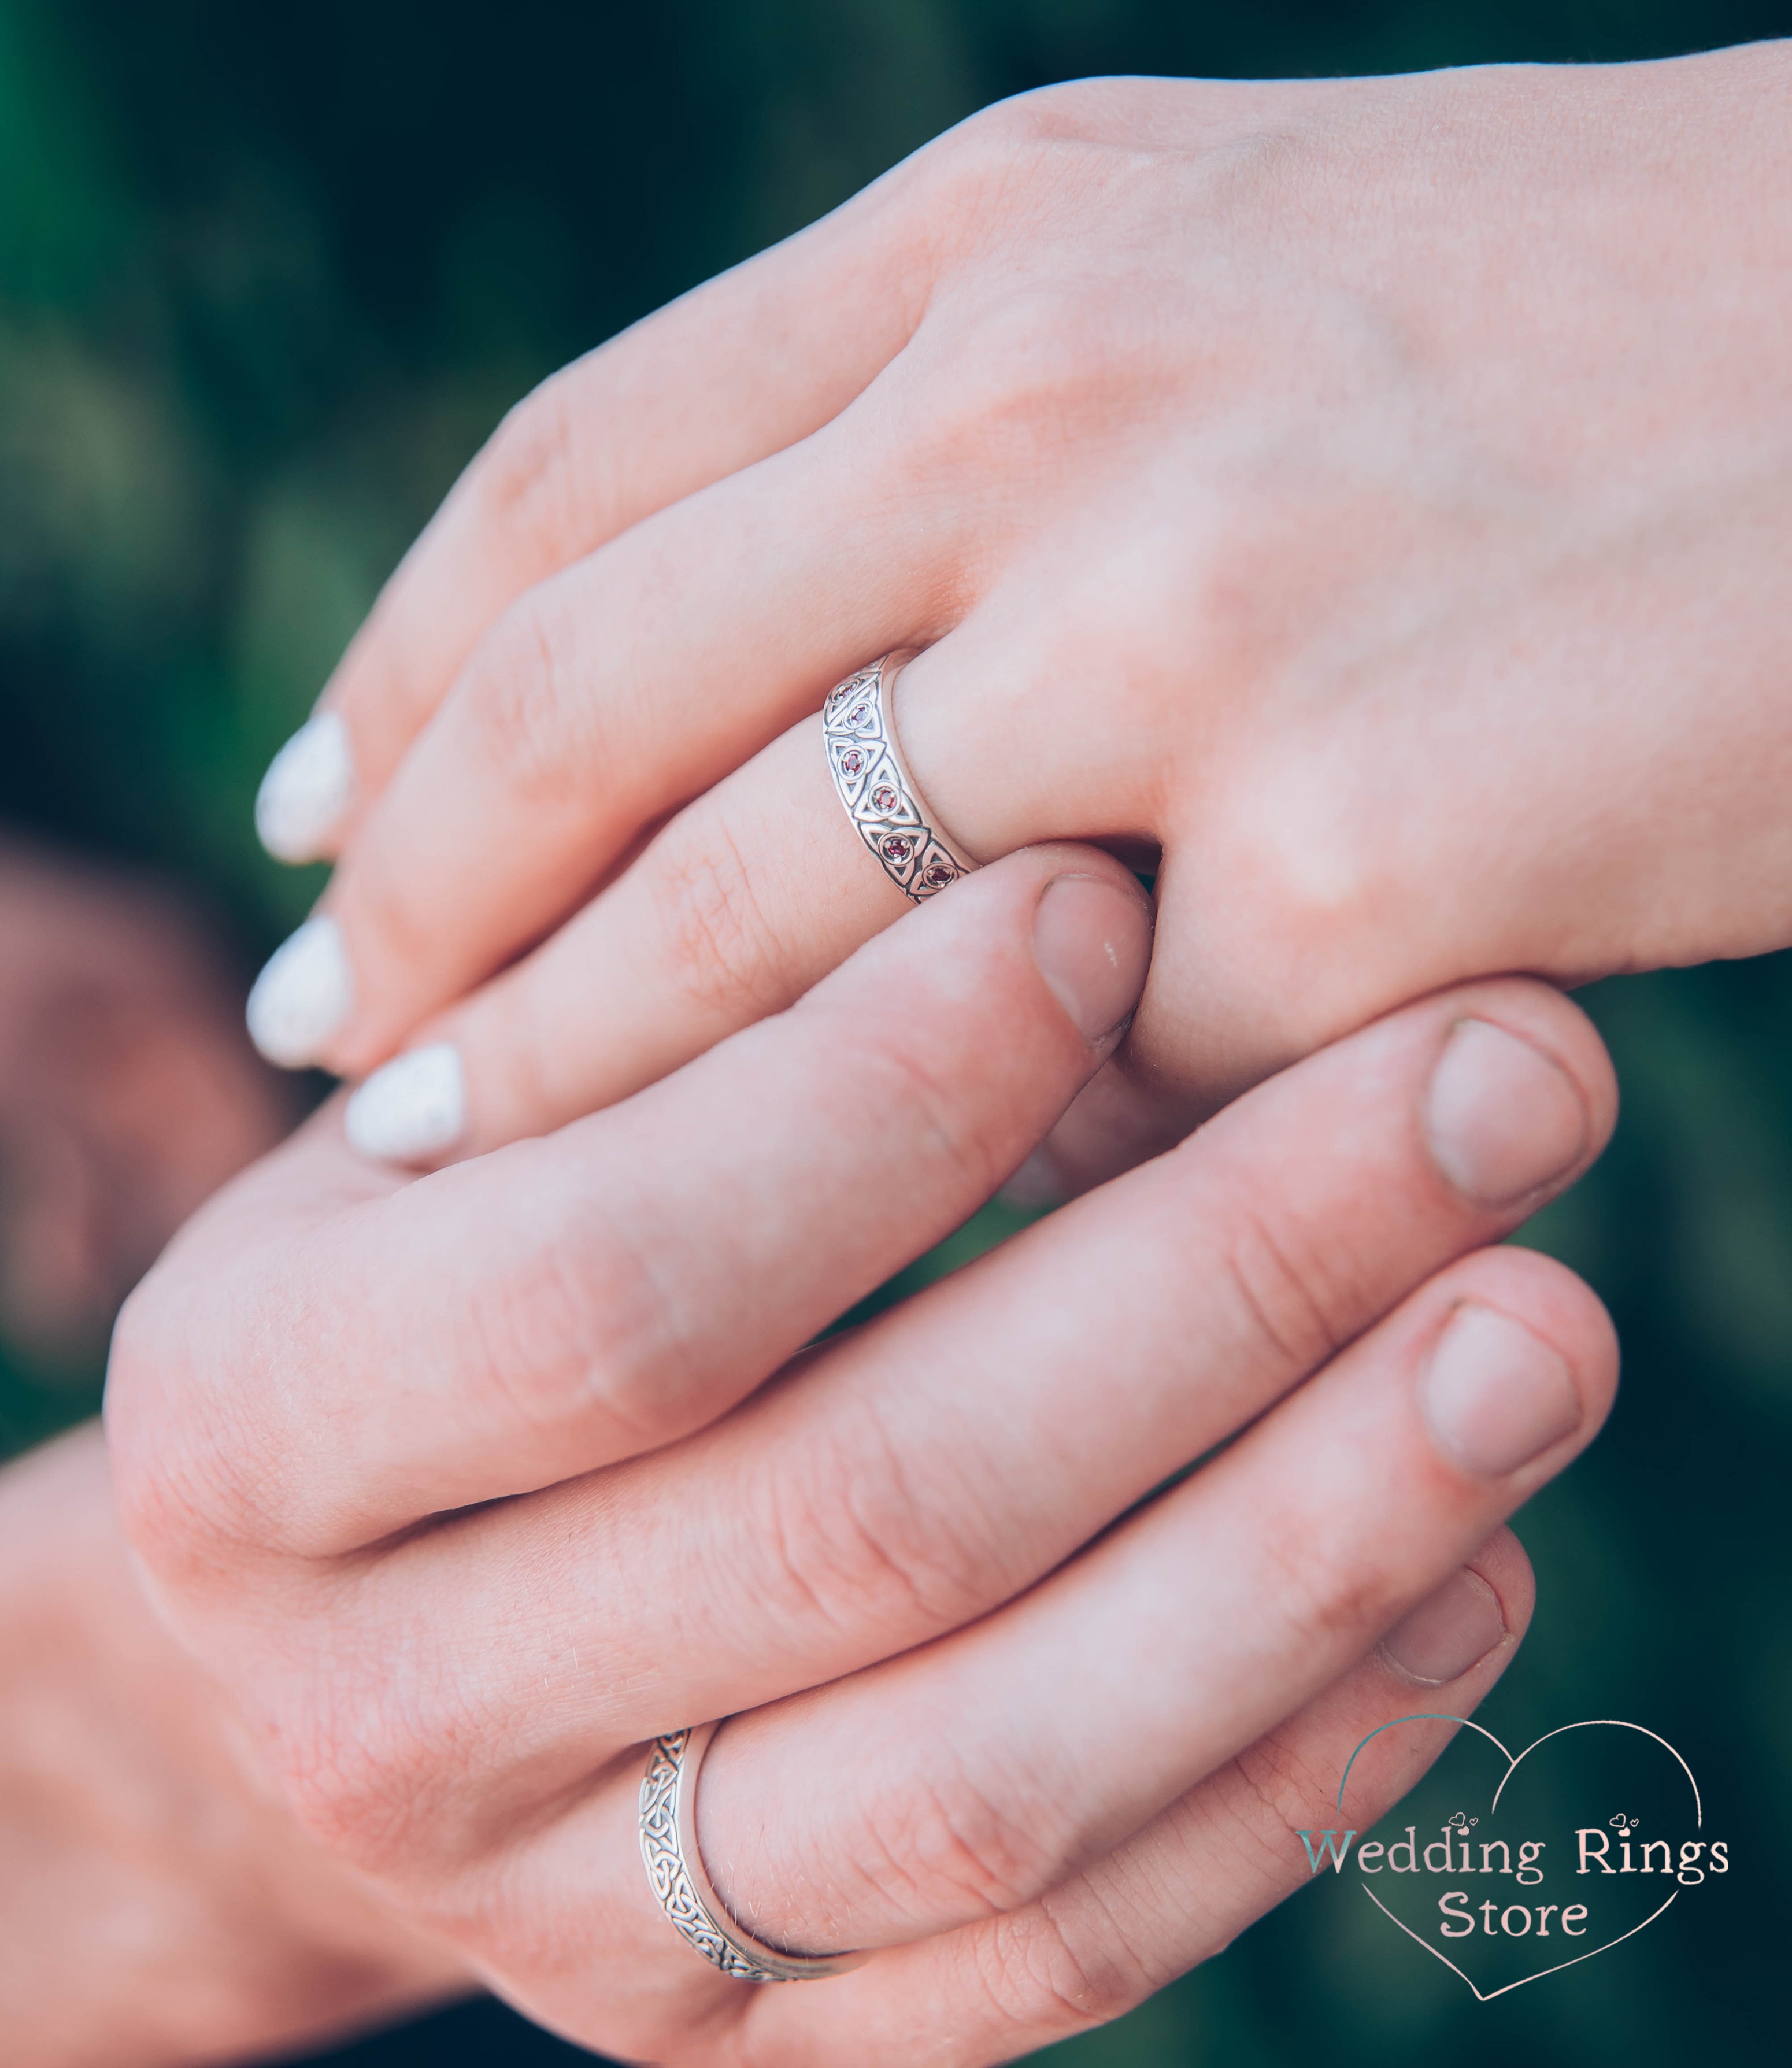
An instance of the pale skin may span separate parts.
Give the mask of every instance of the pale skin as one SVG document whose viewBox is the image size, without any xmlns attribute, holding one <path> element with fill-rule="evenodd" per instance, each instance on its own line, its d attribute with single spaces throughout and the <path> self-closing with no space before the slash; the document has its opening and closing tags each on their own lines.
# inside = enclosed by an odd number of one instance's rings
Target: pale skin
<svg viewBox="0 0 1792 2068">
<path fill-rule="evenodd" d="M 104 1447 L 92 1424 L 0 1472 L 0 1990 L 8 2062 L 18 2068 L 222 2068 L 271 2050 L 320 2048 L 358 2026 L 391 2018 L 469 1986 L 465 1964 L 451 1948 L 404 1921 L 295 1822 L 246 1743 L 228 1698 L 149 1613 L 118 1525 Z"/>
<path fill-rule="evenodd" d="M 458 1051 L 465 1124 L 442 1156 L 558 1130 L 441 1188 L 369 1172 L 324 1120 L 200 1222 L 133 1310 L 114 1398 L 129 1521 L 182 1639 L 230 1684 L 305 1827 L 525 2006 L 594 2046 L 691 2062 L 1004 2059 L 1111 2013 L 1216 1948 L 1303 1876 L 1288 1834 L 1375 1721 L 1426 1701 L 1464 1711 L 1491 1684 L 1529 1612 L 1505 1514 L 1591 1435 L 1610 1397 L 1612 1353 L 1585 1288 L 1537 1260 L 1482 1249 L 1598 1148 L 1611 1087 L 1595 1044 L 1569 1008 L 1524 986 L 1431 1000 L 1321 1056 L 1000 1260 L 755 1389 L 808 1331 L 936 1234 L 1008 1170 L 1098 1064 L 1096 1098 L 1059 1128 L 1063 1189 L 1107 1175 L 1281 1065 L 1404 999 L 1485 970 L 1604 971 L 1766 950 L 1792 938 L 1783 735 L 1788 386 L 1782 47 L 1613 71 L 1220 88 L 1111 81 L 1035 97 L 945 139 L 829 222 L 571 368 L 516 414 L 387 593 L 326 699 L 345 730 L 352 800 L 316 844 L 343 854 L 325 910 L 341 930 L 353 1001 L 312 1052 L 357 1075 L 413 1040 Z M 985 860 L 1049 837 L 1162 853 L 1151 981 L 1129 1033 L 1061 1049 L 1007 951 L 1038 856 L 1003 864 L 923 916 L 885 960 L 848 959 L 906 908 L 868 865 L 828 788 L 812 714 L 830 682 L 886 647 L 922 649 L 898 690 L 902 739 L 928 796 L 959 841 Z M 654 1729 L 735 1716 L 706 1768 L 699 1826 L 713 1873 L 739 1913 L 776 1942 L 881 1949 L 857 1975 L 743 1994 L 670 1936 L 632 1850 L 640 1740 Z M 1464 1020 L 1535 1045 L 1572 1090 L 1574 1111 L 1546 1175 L 1468 1198 L 1428 1129 Z M 1521 1324 L 1572 1402 L 1542 1448 L 1496 1472 L 1468 1471 L 1421 1407 L 1452 1317 L 1487 1311 Z M 984 1027 L 1004 1081 L 927 1050 L 894 1072 L 928 1096 L 890 1162 L 795 1154 L 844 1044 L 909 1039 L 928 985 L 979 972 L 937 1021 Z M 1485 1106 L 1481 1153 L 1510 1157 L 1571 1116 L 1553 1079 Z M 1446 1675 L 1414 1677 L 1377 1639 L 1431 1622 L 1492 1642 Z M 1077 1549 L 1156 1483 L 1279 1400 L 1216 1463 L 1094 1548 Z M 677 1643 L 649 1618 L 666 1565 L 688 1562 Z M 1366 1816 L 1416 1777 L 1425 1743 L 1370 1776 Z M 1338 1526 L 1277 1508 L 1277 1489 L 1328 1488 Z M 796 1014 L 684 1069 L 845 963 Z M 1050 1300 L 1045 1345 L 1014 1343 L 1015 1316 Z M 1191 1623 L 1187 1573 L 1208 1582 L 1214 1624 Z"/>
<path fill-rule="evenodd" d="M 468 1985 L 458 1956 L 386 1909 L 331 1852 L 299 1830 L 250 1753 L 226 1692 L 200 1670 L 148 1610 L 119 1525 L 100 1431 L 90 1424 L 0 1470 L 0 2030 L 9 2068 L 188 2068 L 316 2046 Z M 0 1335 L 45 1359 L 89 1355 L 103 1343 L 119 1301 L 181 1220 L 291 1126 L 287 1089 L 247 1048 L 233 975 L 192 914 L 172 897 L 116 873 L 3 839 L 0 872 Z"/>
<path fill-rule="evenodd" d="M 1789 47 L 1767 45 L 1668 63 L 1279 84 L 1116 79 L 1053 89 L 978 116 L 808 232 L 678 302 L 552 381 L 506 421 L 397 575 L 326 694 L 341 811 L 287 846 L 340 856 L 321 910 L 340 931 L 336 1002 L 299 1047 L 351 1077 L 416 1044 L 450 1044 L 464 1090 L 453 1137 L 417 1146 L 418 1161 L 479 1150 L 620 1098 L 804 990 L 905 906 L 849 832 L 827 779 L 813 715 L 831 682 L 889 648 L 919 648 L 894 694 L 906 755 L 942 823 L 978 858 L 1067 836 L 1160 861 L 1157 955 L 1132 1035 L 1056 1149 L 1068 1190 L 1169 1140 L 1248 1083 L 1409 997 L 1483 972 L 1522 968 L 1568 984 L 1605 972 L 1764 951 L 1792 941 L 1792 731 L 1782 720 L 1792 638 L 1780 600 L 1792 519 L 1792 226 Z"/>
<path fill-rule="evenodd" d="M 1265 1084 L 1187 1142 L 865 1328 L 803 1351 L 832 1316 L 955 1224 L 1010 1173 L 1122 1039 L 1148 961 L 1149 917 L 1132 879 L 1094 850 L 1045 847 L 1004 859 L 858 951 L 799 1003 L 601 1113 L 420 1179 L 354 1156 L 331 1109 L 199 1215 L 131 1301 L 120 1328 L 108 1412 L 124 1520 L 170 1628 L 234 1698 L 251 1742 L 300 1823 L 406 1918 L 539 2018 L 620 2058 L 694 2063 L 997 2062 L 1089 2027 L 1214 1952 L 1308 1876 L 1295 1831 L 1325 1810 L 1350 1749 L 1380 1722 L 1420 1709 L 1465 1712 L 1499 1676 L 1529 1613 L 1529 1574 L 1503 1518 L 1590 1441 L 1611 1400 L 1616 1353 L 1603 1310 L 1572 1275 L 1534 1253 L 1489 1247 L 1599 1153 L 1615 1111 L 1610 1067 L 1584 1018 L 1549 988 L 1508 979 L 1423 1001 Z M 836 1980 L 764 1989 L 721 1978 L 678 1940 L 651 1899 L 633 1829 L 646 1738 L 727 1716 L 702 1774 L 698 1831 L 712 1878 L 737 1916 L 790 1949 L 874 1948 L 870 1964 Z M 1390 1804 L 1442 1747 L 1435 1724 L 1378 1738 L 1353 1820 Z M 1155 1499 L 1167 1476 L 1243 1430 L 1216 1459 Z"/>
</svg>

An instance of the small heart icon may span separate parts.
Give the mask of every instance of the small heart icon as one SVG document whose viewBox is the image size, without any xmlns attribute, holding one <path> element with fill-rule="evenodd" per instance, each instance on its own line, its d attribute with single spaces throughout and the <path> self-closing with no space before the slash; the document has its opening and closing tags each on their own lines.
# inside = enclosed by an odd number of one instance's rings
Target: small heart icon
<svg viewBox="0 0 1792 2068">
<path fill-rule="evenodd" d="M 1351 1772 L 1365 1747 L 1384 1732 L 1443 1720 L 1435 1715 L 1402 1718 L 1380 1727 L 1356 1748 L 1339 1783 L 1338 1831 L 1303 1834 L 1313 1871 L 1353 1871 L 1364 1895 L 1395 1928 L 1454 1972 L 1484 2002 L 1607 1952 L 1651 1925 L 1688 1891 L 1729 1871 L 1728 1845 L 1704 1838 L 1704 1805 L 1691 1769 L 1671 1743 L 1644 1727 L 1613 1719 L 1585 1720 L 1548 1732 L 1517 1753 L 1472 1720 L 1452 1717 L 1464 1730 L 1418 1790 L 1371 1830 L 1353 1834 L 1346 1826 Z"/>
</svg>

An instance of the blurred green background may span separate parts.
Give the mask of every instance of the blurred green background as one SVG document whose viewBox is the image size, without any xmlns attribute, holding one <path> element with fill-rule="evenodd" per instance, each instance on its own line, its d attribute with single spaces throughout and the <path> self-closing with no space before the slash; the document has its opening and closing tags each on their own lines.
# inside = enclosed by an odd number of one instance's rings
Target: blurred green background
<svg viewBox="0 0 1792 2068">
<path fill-rule="evenodd" d="M 0 0 L 0 819 L 157 869 L 202 896 L 250 963 L 274 943 L 316 893 L 315 873 L 277 870 L 252 844 L 248 806 L 266 759 L 299 719 L 394 559 L 505 406 L 540 377 L 674 293 L 807 220 L 975 106 L 1037 83 L 1105 70 L 1251 75 L 1387 70 L 1507 57 L 1574 60 L 1664 54 L 1792 30 L 1792 0 L 1376 0 L 1192 6 L 1182 0 L 316 0 L 304 7 L 217 0 Z M 1729 1880 L 1614 1954 L 1486 2005 L 1334 1888 L 1309 1893 L 1122 2025 L 1053 2054 L 1065 2068 L 1322 2059 L 1338 2064 L 1782 2062 L 1792 1811 L 1792 1569 L 1782 1528 L 1792 1430 L 1792 963 L 1778 959 L 1602 987 L 1590 1001 L 1619 1057 L 1627 1105 L 1616 1144 L 1596 1174 L 1532 1234 L 1587 1274 L 1619 1317 L 1627 1363 L 1620 1406 L 1596 1449 L 1520 1520 L 1542 1583 L 1535 1630 L 1484 1718 L 1510 1741 L 1590 1713 L 1644 1721 L 1683 1748 L 1737 1857 Z M 390 2065 L 573 2058 L 493 2006 L 472 2006 L 341 2057 Z M 92 1408 L 96 1374 L 33 1369 L 15 1354 L 0 1371 L 0 1442 L 14 1449 Z"/>
</svg>

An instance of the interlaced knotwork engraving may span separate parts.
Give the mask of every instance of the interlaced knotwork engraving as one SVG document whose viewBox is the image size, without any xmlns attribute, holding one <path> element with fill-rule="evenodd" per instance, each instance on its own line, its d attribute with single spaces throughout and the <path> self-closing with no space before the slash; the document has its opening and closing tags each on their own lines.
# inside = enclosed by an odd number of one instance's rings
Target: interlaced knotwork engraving
<svg viewBox="0 0 1792 2068">
<path fill-rule="evenodd" d="M 915 902 L 936 894 L 968 871 L 927 817 L 902 767 L 886 702 L 884 661 L 848 678 L 831 691 L 823 708 L 824 731 L 831 772 L 838 793 L 860 837 L 894 881 Z"/>
<path fill-rule="evenodd" d="M 684 1862 L 678 1834 L 678 1796 L 684 1755 L 692 1735 L 689 1729 L 655 1740 L 641 1790 L 640 1834 L 643 1856 L 655 1894 L 674 1927 L 703 1956 L 723 1972 L 745 1980 L 767 1981 L 782 1979 L 740 1955 L 719 1928 L 698 1895 Z"/>
<path fill-rule="evenodd" d="M 792 1959 L 785 1969 L 774 1968 L 751 1958 L 721 1924 L 698 1889 L 686 1863 L 680 1820 L 680 1787 L 694 1783 L 686 1761 L 694 1732 L 688 1728 L 655 1740 L 641 1787 L 639 1830 L 642 1854 L 654 1893 L 671 1923 L 696 1951 L 725 1974 L 750 1982 L 772 1982 L 797 1979 L 806 1972 L 821 1973 L 849 1963 L 849 1956 L 837 1956 L 835 1960 Z"/>
</svg>

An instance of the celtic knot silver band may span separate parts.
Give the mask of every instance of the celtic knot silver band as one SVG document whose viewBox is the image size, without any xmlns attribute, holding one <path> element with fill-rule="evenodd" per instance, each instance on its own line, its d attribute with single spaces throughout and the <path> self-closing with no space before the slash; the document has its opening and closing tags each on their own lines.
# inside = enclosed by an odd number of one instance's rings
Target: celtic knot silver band
<svg viewBox="0 0 1792 2068">
<path fill-rule="evenodd" d="M 815 1956 L 786 1954 L 756 1940 L 731 1917 L 709 1883 L 695 1836 L 694 1805 L 702 1759 L 719 1725 L 711 1722 L 658 1738 L 654 1742 L 640 1791 L 639 1830 L 643 1858 L 655 1895 L 675 1928 L 698 1953 L 727 1975 L 750 1982 L 769 1982 L 817 1979 L 845 1972 L 861 1964 L 870 1956 L 857 1952 Z"/>
<path fill-rule="evenodd" d="M 886 674 L 890 657 L 846 678 L 830 692 L 822 711 L 825 742 L 834 784 L 851 821 L 865 845 L 897 885 L 917 903 L 936 894 L 979 865 L 933 824 L 900 752 L 888 702 Z"/>
</svg>

